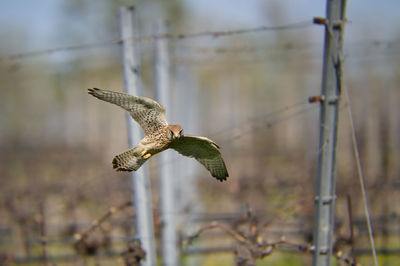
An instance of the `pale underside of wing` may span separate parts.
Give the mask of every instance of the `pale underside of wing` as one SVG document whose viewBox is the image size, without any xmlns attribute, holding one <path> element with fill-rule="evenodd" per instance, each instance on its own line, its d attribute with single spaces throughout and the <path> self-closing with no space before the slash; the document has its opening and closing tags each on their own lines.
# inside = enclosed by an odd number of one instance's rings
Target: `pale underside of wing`
<svg viewBox="0 0 400 266">
<path fill-rule="evenodd" d="M 172 143 L 169 147 L 177 151 L 182 155 L 195 158 L 198 161 L 211 173 L 211 175 L 221 181 L 224 181 L 229 175 L 225 164 L 219 149 L 218 145 L 208 138 L 204 137 L 185 135 Z"/>
<path fill-rule="evenodd" d="M 104 90 L 95 88 L 91 89 L 88 89 L 88 93 L 99 99 L 115 104 L 123 108 L 128 111 L 133 119 L 141 126 L 146 136 L 153 133 L 168 125 L 165 114 L 165 108 L 159 103 L 149 98 L 145 97 L 141 97 L 128 94 Z"/>
</svg>

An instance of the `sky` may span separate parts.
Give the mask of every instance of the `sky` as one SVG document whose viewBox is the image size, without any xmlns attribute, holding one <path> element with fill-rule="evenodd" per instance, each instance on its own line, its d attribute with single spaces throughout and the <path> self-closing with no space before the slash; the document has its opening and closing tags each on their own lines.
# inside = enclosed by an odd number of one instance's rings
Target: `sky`
<svg viewBox="0 0 400 266">
<path fill-rule="evenodd" d="M 62 1 L 58 0 L 42 0 L 38 1 L 22 0 L 17 1 L 9 0 L 2 0 L 0 6 L 0 37 L 3 43 L 8 46 L 7 53 L 15 53 L 50 48 L 61 45 L 57 41 L 56 33 L 63 29 L 57 29 L 58 24 L 54 22 L 63 14 L 60 6 Z M 272 4 L 275 1 L 249 0 L 201 0 L 183 0 L 192 16 L 209 22 L 203 25 L 197 25 L 198 30 L 219 30 L 224 27 L 233 28 L 253 27 L 270 24 L 264 7 Z M 346 39 L 380 39 L 384 40 L 397 39 L 399 30 L 400 20 L 398 13 L 400 2 L 393 0 L 378 1 L 372 0 L 348 0 L 347 15 L 349 22 L 346 29 Z M 279 3 L 284 6 L 286 16 L 285 20 L 289 23 L 301 21 L 317 16 L 324 16 L 326 2 L 321 0 L 284 0 Z M 20 29 L 29 39 L 29 45 L 13 46 L 15 42 L 19 41 L 17 33 Z M 99 0 L 99 4 L 107 0 Z"/>
</svg>

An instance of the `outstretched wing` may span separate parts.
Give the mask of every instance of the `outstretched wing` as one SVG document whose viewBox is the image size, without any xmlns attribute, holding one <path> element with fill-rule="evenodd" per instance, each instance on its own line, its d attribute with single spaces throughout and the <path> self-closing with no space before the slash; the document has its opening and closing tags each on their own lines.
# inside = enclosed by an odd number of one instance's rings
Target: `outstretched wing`
<svg viewBox="0 0 400 266">
<path fill-rule="evenodd" d="M 219 146 L 211 140 L 205 137 L 201 137 L 195 136 L 185 135 L 175 141 L 169 147 L 177 151 L 182 155 L 195 158 L 198 161 L 210 172 L 212 176 L 216 178 L 220 181 L 224 181 L 229 175 L 225 164 L 221 154 L 219 150 Z"/>
<path fill-rule="evenodd" d="M 121 107 L 128 111 L 134 120 L 139 123 L 145 134 L 148 135 L 168 125 L 165 114 L 165 109 L 162 105 L 155 101 L 149 98 L 145 97 L 141 97 L 123 93 L 121 93 L 94 88 L 92 89 L 88 89 L 88 93 L 101 100 L 112 103 Z"/>
</svg>

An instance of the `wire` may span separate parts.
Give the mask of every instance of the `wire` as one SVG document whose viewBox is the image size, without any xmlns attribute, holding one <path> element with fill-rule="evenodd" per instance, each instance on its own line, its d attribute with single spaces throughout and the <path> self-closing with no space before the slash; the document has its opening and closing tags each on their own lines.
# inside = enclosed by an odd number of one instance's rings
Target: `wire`
<svg viewBox="0 0 400 266">
<path fill-rule="evenodd" d="M 259 45 L 254 45 L 254 43 L 244 44 L 230 45 L 207 43 L 199 45 L 192 44 L 182 45 L 178 47 L 186 51 L 190 51 L 191 54 L 196 53 L 204 54 L 205 53 L 216 53 L 220 54 L 227 53 L 249 53 L 262 51 L 263 53 L 267 47 L 268 51 L 274 50 L 287 52 L 285 51 L 290 50 L 311 50 L 316 48 L 314 47 L 323 47 L 323 42 L 312 41 L 302 42 L 301 43 L 294 41 L 290 40 L 282 43 L 275 43 Z M 398 45 L 400 45 L 400 39 L 385 40 L 367 39 L 361 39 L 350 41 L 345 43 L 345 48 L 352 48 L 357 51 L 361 49 L 384 49 L 385 51 L 389 48 L 397 48 Z"/>
<path fill-rule="evenodd" d="M 85 44 L 81 44 L 62 47 L 51 48 L 43 50 L 32 51 L 17 53 L 6 56 L 4 56 L 0 57 L 0 63 L 1 61 L 10 60 L 15 60 L 32 57 L 43 55 L 50 54 L 63 51 L 79 50 L 86 49 L 91 49 L 91 48 L 107 46 L 121 43 L 122 41 L 121 39 L 117 39 L 115 40 L 108 41 L 97 43 Z"/>
<path fill-rule="evenodd" d="M 303 28 L 308 27 L 313 25 L 312 19 L 303 21 L 287 24 L 275 26 L 261 26 L 253 28 L 249 28 L 233 30 L 217 31 L 206 31 L 197 33 L 173 35 L 169 34 L 165 34 L 165 37 L 183 39 L 187 38 L 208 37 L 217 37 L 242 34 L 253 33 L 274 30 L 283 30 Z M 163 36 L 158 36 L 161 37 Z"/>
<path fill-rule="evenodd" d="M 258 32 L 275 29 L 282 29 L 296 28 L 293 23 L 293 27 L 286 26 L 281 26 L 271 27 L 263 26 L 256 28 L 227 31 L 210 31 L 188 34 L 179 34 L 175 35 L 169 34 L 142 36 L 135 37 L 135 41 L 145 41 L 148 43 L 153 40 L 162 38 L 183 39 L 210 36 L 216 37 Z M 41 50 L 17 53 L 6 56 L 0 56 L 0 61 L 12 61 L 55 53 L 65 51 L 81 50 L 109 46 L 122 43 L 124 39 L 115 39 L 113 40 L 96 43 L 80 44 L 62 47 L 58 47 Z M 234 53 L 258 53 L 263 51 L 262 48 L 242 46 L 237 47 L 233 46 L 219 46 L 217 47 L 185 47 L 185 49 L 191 49 L 193 52 L 202 54 L 207 53 L 221 54 Z M 352 47 L 359 52 L 361 48 L 368 49 L 384 49 L 384 53 L 391 52 L 388 48 L 392 48 L 399 44 L 400 40 L 387 40 L 383 41 L 375 40 L 364 40 L 362 45 L 360 41 L 353 42 L 345 46 L 348 47 Z M 289 42 L 276 47 L 269 47 L 267 51 L 275 50 L 275 52 L 283 52 L 313 49 L 314 45 L 322 45 L 319 43 L 312 43 L 299 45 L 294 45 L 294 43 Z M 181 55 L 174 58 L 177 62 L 194 63 L 204 63 L 201 61 L 195 61 L 186 59 Z M 263 58 L 258 57 L 247 62 L 252 64 L 256 61 L 260 61 L 271 60 L 270 56 Z M 360 59 L 367 59 L 365 54 L 359 56 Z M 374 54 L 368 53 L 368 59 Z M 350 61 L 357 57 L 351 56 Z M 209 57 L 204 62 L 209 62 Z M 378 54 L 381 55 L 382 51 Z"/>
<path fill-rule="evenodd" d="M 274 120 L 270 121 L 265 121 L 257 123 L 254 123 L 257 121 L 253 121 L 250 123 L 254 126 L 250 126 L 228 138 L 222 141 L 223 142 L 234 141 L 239 139 L 246 135 L 253 134 L 253 133 L 264 129 L 268 129 L 276 125 L 281 122 L 285 121 L 289 119 L 305 113 L 312 110 L 316 108 L 316 106 L 306 106 L 301 109 L 283 116 L 279 119 Z"/>
<path fill-rule="evenodd" d="M 154 40 L 167 38 L 170 39 L 176 39 L 180 40 L 184 39 L 204 37 L 214 37 L 212 38 L 220 37 L 243 34 L 260 32 L 274 30 L 283 30 L 303 28 L 308 27 L 313 25 L 312 20 L 308 20 L 304 21 L 282 25 L 274 26 L 261 26 L 253 28 L 247 28 L 232 30 L 208 31 L 199 32 L 195 33 L 179 34 L 174 34 L 168 33 L 155 35 L 139 36 L 134 37 L 134 41 L 142 41 L 149 42 Z M 114 39 L 112 40 L 106 41 L 98 43 L 81 44 L 62 47 L 51 48 L 42 50 L 23 52 L 0 57 L 0 61 L 9 60 L 14 60 L 49 54 L 62 51 L 76 50 L 81 49 L 89 49 L 89 48 L 106 46 L 123 43 L 123 39 Z"/>
<path fill-rule="evenodd" d="M 305 101 L 301 101 L 299 102 L 285 106 L 279 109 L 273 111 L 269 113 L 263 115 L 259 115 L 246 120 L 239 123 L 241 126 L 232 126 L 222 129 L 211 134 L 209 135 L 214 137 L 223 133 L 229 132 L 235 129 L 243 127 L 242 125 L 245 124 L 253 124 L 261 120 L 266 120 L 272 117 L 280 115 L 280 114 L 291 110 L 297 107 L 304 106 L 302 105 L 307 104 L 309 103 Z"/>
<path fill-rule="evenodd" d="M 369 211 L 365 185 L 365 179 L 362 170 L 360 157 L 357 140 L 354 123 L 348 90 L 347 86 L 342 86 L 344 87 L 347 103 L 348 101 L 347 107 L 352 134 L 352 138 L 354 154 L 356 161 L 358 175 L 362 194 L 362 198 L 364 207 L 365 216 L 367 224 L 371 248 L 375 266 L 378 266 L 378 264 L 375 243 L 373 233 L 371 220 L 371 216 Z"/>
</svg>

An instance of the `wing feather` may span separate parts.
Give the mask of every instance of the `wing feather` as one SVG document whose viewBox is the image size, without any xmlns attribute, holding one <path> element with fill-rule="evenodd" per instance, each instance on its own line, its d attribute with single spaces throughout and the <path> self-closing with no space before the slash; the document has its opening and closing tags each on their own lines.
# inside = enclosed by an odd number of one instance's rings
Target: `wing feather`
<svg viewBox="0 0 400 266">
<path fill-rule="evenodd" d="M 205 137 L 185 135 L 174 142 L 169 147 L 173 149 L 185 156 L 192 157 L 198 161 L 210 172 L 212 176 L 216 178 L 220 181 L 224 181 L 229 175 L 226 166 L 219 149 L 219 146 L 211 140 Z"/>
<path fill-rule="evenodd" d="M 88 89 L 88 93 L 101 100 L 112 103 L 121 107 L 128 111 L 133 119 L 138 122 L 141 127 L 146 135 L 153 133 L 163 127 L 168 125 L 165 114 L 165 110 L 164 106 L 157 102 L 149 98 L 136 96 L 124 93 L 121 93 L 94 88 L 92 89 Z"/>
</svg>

